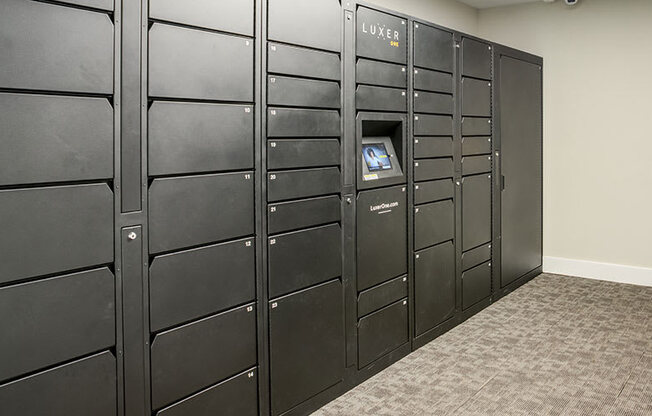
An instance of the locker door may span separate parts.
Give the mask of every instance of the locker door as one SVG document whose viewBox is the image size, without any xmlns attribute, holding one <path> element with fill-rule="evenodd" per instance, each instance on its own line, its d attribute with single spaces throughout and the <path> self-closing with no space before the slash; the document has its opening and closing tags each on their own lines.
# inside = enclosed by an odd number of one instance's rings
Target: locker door
<svg viewBox="0 0 652 416">
<path fill-rule="evenodd" d="M 542 225 L 542 169 L 541 154 L 542 132 L 541 71 L 539 65 L 512 58 L 504 55 L 500 59 L 500 88 L 499 103 L 501 110 L 500 129 L 501 133 L 502 161 L 501 168 L 504 179 L 504 188 L 501 199 L 501 224 L 502 244 L 501 249 L 502 287 L 542 265 L 542 243 L 541 239 Z"/>
</svg>

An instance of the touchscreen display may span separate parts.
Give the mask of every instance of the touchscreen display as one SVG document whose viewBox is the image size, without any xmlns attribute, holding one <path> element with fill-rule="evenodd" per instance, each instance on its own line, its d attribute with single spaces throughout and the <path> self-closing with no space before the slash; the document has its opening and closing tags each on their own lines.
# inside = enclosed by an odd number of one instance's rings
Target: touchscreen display
<svg viewBox="0 0 652 416">
<path fill-rule="evenodd" d="M 365 161 L 369 171 L 378 171 L 392 169 L 391 161 L 384 144 L 382 143 L 376 143 L 372 144 L 362 144 L 362 150 Z"/>
</svg>

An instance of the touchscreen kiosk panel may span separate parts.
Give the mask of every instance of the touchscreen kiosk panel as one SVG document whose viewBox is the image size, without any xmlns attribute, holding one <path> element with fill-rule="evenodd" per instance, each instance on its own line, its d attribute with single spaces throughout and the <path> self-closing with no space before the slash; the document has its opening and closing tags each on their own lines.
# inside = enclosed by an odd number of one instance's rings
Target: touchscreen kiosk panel
<svg viewBox="0 0 652 416">
<path fill-rule="evenodd" d="M 370 172 L 386 170 L 391 170 L 392 168 L 390 157 L 384 144 L 382 143 L 373 143 L 369 144 L 362 144 L 362 150 L 367 167 Z"/>
</svg>

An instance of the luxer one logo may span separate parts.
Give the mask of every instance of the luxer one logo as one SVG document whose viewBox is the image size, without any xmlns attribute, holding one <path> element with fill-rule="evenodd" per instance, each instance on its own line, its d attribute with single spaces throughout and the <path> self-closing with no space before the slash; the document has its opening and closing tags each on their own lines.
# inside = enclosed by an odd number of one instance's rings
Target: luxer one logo
<svg viewBox="0 0 652 416">
<path fill-rule="evenodd" d="M 378 205 L 371 205 L 370 207 L 370 211 L 373 212 L 383 210 L 391 210 L 391 209 L 399 206 L 399 202 L 398 201 L 394 201 L 394 202 L 387 203 L 383 203 Z"/>
<path fill-rule="evenodd" d="M 397 47 L 399 46 L 400 34 L 398 31 L 389 28 L 384 25 L 378 24 L 369 24 L 366 22 L 362 22 L 362 32 L 370 35 L 375 36 L 380 39 L 390 40 L 390 45 Z"/>
</svg>

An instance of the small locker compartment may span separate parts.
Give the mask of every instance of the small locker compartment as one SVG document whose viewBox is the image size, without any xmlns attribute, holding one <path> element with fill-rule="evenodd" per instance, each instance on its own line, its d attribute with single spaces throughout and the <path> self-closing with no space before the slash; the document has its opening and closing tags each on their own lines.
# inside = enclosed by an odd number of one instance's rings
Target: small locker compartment
<svg viewBox="0 0 652 416">
<path fill-rule="evenodd" d="M 454 194 L 453 179 L 444 179 L 442 180 L 438 180 L 418 183 L 414 185 L 414 204 L 422 204 L 440 200 L 453 198 Z"/>
<path fill-rule="evenodd" d="M 342 250 L 342 232 L 339 224 L 328 225 L 269 237 L 268 263 L 269 269 L 269 297 L 273 298 L 341 276 Z"/>
<path fill-rule="evenodd" d="M 475 176 L 462 178 L 462 235 L 463 245 L 462 250 L 465 251 L 491 241 L 491 180 L 490 175 L 479 175 Z"/>
<path fill-rule="evenodd" d="M 3 231 L 0 235 L 0 251 L 3 259 L 0 263 L 0 283 L 7 283 L 17 280 L 109 263 L 113 261 L 113 201 L 114 195 L 106 184 L 78 185 L 23 189 L 10 189 L 0 191 L 0 225 Z"/>
<path fill-rule="evenodd" d="M 415 330 L 417 336 L 438 325 L 453 315 L 455 309 L 456 293 L 455 253 L 453 241 L 449 241 L 415 253 Z"/>
<path fill-rule="evenodd" d="M 149 96 L 164 97 L 253 102 L 254 74 L 254 41 L 245 38 L 169 25 L 154 23 L 149 32 Z"/>
<path fill-rule="evenodd" d="M 407 85 L 407 70 L 405 65 L 400 65 L 362 59 L 358 59 L 356 63 L 356 82 L 360 84 L 369 84 L 406 89 Z"/>
<path fill-rule="evenodd" d="M 448 94 L 434 93 L 423 91 L 414 91 L 414 111 L 421 113 L 449 114 L 453 114 L 453 96 Z"/>
<path fill-rule="evenodd" d="M 358 295 L 358 317 L 363 316 L 382 308 L 387 305 L 395 302 L 408 296 L 408 289 L 407 276 L 401 276 L 399 277 L 371 288 L 362 292 Z"/>
<path fill-rule="evenodd" d="M 341 63 L 339 55 L 330 53 L 276 43 L 268 43 L 267 68 L 268 73 L 285 74 L 290 75 L 324 79 L 338 81 L 341 79 Z"/>
<path fill-rule="evenodd" d="M 3 334 L 0 338 L 0 349 L 3 355 L 3 364 L 0 368 L 0 380 L 8 379 L 93 352 L 109 348 L 115 344 L 115 294 L 114 277 L 107 267 L 84 272 L 75 273 L 17 285 L 0 288 L 0 325 L 3 329 Z"/>
<path fill-rule="evenodd" d="M 485 154 L 491 153 L 491 137 L 462 137 L 462 155 L 467 156 Z"/>
<path fill-rule="evenodd" d="M 490 45 L 479 41 L 468 38 L 463 38 L 461 43 L 462 57 L 462 75 L 476 78 L 487 79 L 487 80 L 491 79 L 491 73 L 492 53 Z"/>
<path fill-rule="evenodd" d="M 269 108 L 268 115 L 267 133 L 268 137 L 339 137 L 341 131 L 339 111 L 334 110 L 316 110 L 300 109 L 278 108 Z"/>
<path fill-rule="evenodd" d="M 116 360 L 111 352 L 106 351 L 25 377 L 0 386 L 0 410 L 3 415 L 37 415 L 60 416 L 84 415 L 103 416 L 114 416 L 118 413 L 117 404 L 117 393 Z"/>
<path fill-rule="evenodd" d="M 469 78 L 462 78 L 461 84 L 462 94 L 462 115 L 467 116 L 472 116 L 491 117 L 491 82 Z"/>
<path fill-rule="evenodd" d="M 403 112 L 407 112 L 407 95 L 405 90 L 398 89 L 361 85 L 356 88 L 356 106 L 357 110 L 386 111 Z"/>
<path fill-rule="evenodd" d="M 256 365 L 256 316 L 254 304 L 250 304 L 232 310 L 208 317 L 156 335 L 151 345 L 152 408 L 158 409 L 237 373 Z"/>
<path fill-rule="evenodd" d="M 336 167 L 330 167 L 328 168 L 306 169 L 268 173 L 268 199 L 270 202 L 328 194 L 340 193 L 340 170 Z"/>
<path fill-rule="evenodd" d="M 365 367 L 377 359 L 399 347 L 409 341 L 408 326 L 408 310 L 407 299 L 403 299 L 360 319 L 358 323 L 358 368 L 360 369 Z"/>
<path fill-rule="evenodd" d="M 340 108 L 340 86 L 337 82 L 286 77 L 282 76 L 272 75 L 268 77 L 268 94 L 267 99 L 269 105 L 274 105 L 304 107 L 335 108 Z"/>
<path fill-rule="evenodd" d="M 271 302 L 269 316 L 271 399 L 271 413 L 277 416 L 341 381 L 344 375 L 345 359 L 344 313 L 342 285 L 338 279 L 330 282 L 286 296 Z"/>
<path fill-rule="evenodd" d="M 267 165 L 268 169 L 281 169 L 335 165 L 340 165 L 341 158 L 340 153 L 340 144 L 338 139 L 335 138 L 331 139 L 273 139 L 267 142 Z"/>
<path fill-rule="evenodd" d="M 156 257 L 151 263 L 149 279 L 150 309 L 150 325 L 152 332 L 154 332 L 251 301 L 255 298 L 255 245 L 253 237 L 241 240 L 204 247 Z"/>
<path fill-rule="evenodd" d="M 414 181 L 423 181 L 444 178 L 453 177 L 454 173 L 453 166 L 453 162 L 452 158 L 442 158 L 438 159 L 420 159 L 414 162 Z"/>
<path fill-rule="evenodd" d="M 462 120 L 462 136 L 472 136 L 491 135 L 491 118 L 463 117 Z"/>
<path fill-rule="evenodd" d="M 478 302 L 490 296 L 491 292 L 491 263 L 486 262 L 462 273 L 462 305 L 464 310 L 472 306 Z"/>
<path fill-rule="evenodd" d="M 357 12 L 356 54 L 360 57 L 368 58 L 401 64 L 407 64 L 407 23 L 404 19 L 364 7 L 358 7 Z"/>
<path fill-rule="evenodd" d="M 175 0 L 157 0 L 151 2 L 149 6 L 149 14 L 150 18 L 201 27 L 221 31 L 253 36 L 254 32 L 254 0 L 220 0 L 219 7 L 215 7 L 214 0 L 196 0 L 190 3 L 186 3 Z"/>
<path fill-rule="evenodd" d="M 453 116 L 434 115 L 418 114 L 414 116 L 414 135 L 421 135 L 448 136 L 452 136 L 453 132 Z"/>
<path fill-rule="evenodd" d="M 341 218 L 341 202 L 339 196 L 335 195 L 332 196 L 320 197 L 274 204 L 270 204 L 268 208 L 268 232 L 272 234 L 334 222 L 339 222 Z"/>
<path fill-rule="evenodd" d="M 450 32 L 418 23 L 414 23 L 414 65 L 417 66 L 452 73 L 454 68 L 454 47 L 453 34 Z"/>
<path fill-rule="evenodd" d="M 462 175 L 472 175 L 482 173 L 487 173 L 491 172 L 491 155 L 482 155 L 480 156 L 468 156 L 462 157 L 461 166 L 462 164 Z"/>
<path fill-rule="evenodd" d="M 39 2 L 19 0 L 1 0 L 0 7 L 0 52 L 3 67 L 0 73 L 0 88 L 9 88 L 39 90 L 52 90 L 104 94 L 113 94 L 113 60 L 114 26 L 107 14 Z"/>
<path fill-rule="evenodd" d="M 219 414 L 225 416 L 258 416 L 258 410 L 257 384 L 258 378 L 256 368 L 252 368 L 176 403 L 157 412 L 156 416 L 207 416 Z"/>
<path fill-rule="evenodd" d="M 452 240 L 454 236 L 454 209 L 452 200 L 446 200 L 419 206 L 415 208 L 414 223 L 414 228 L 415 250 L 419 250 L 448 240 Z"/>
<path fill-rule="evenodd" d="M 272 40 L 311 47 L 313 48 L 339 52 L 341 47 L 341 40 L 342 10 L 339 0 L 268 0 L 267 20 L 268 24 L 268 38 Z"/>
<path fill-rule="evenodd" d="M 0 185 L 12 185 L 67 181 L 81 181 L 113 178 L 113 109 L 108 100 L 101 98 L 91 98 L 24 94 L 0 93 L 0 124 L 4 132 L 0 144 Z"/>
<path fill-rule="evenodd" d="M 151 176 L 217 171 L 241 170 L 253 168 L 254 146 L 254 111 L 252 106 L 202 103 L 170 102 L 155 101 L 149 111 L 148 169 Z"/>
<path fill-rule="evenodd" d="M 254 234 L 254 181 L 252 172 L 234 173 L 155 179 L 149 189 L 149 245 L 151 253 L 155 253 Z"/>
<path fill-rule="evenodd" d="M 371 287 L 407 272 L 407 195 L 405 186 L 394 187 L 360 192 L 357 199 L 357 290 L 362 291 Z"/>
<path fill-rule="evenodd" d="M 462 253 L 462 270 L 466 270 L 491 259 L 491 244 L 485 244 L 470 250 Z"/>
<path fill-rule="evenodd" d="M 453 78 L 452 74 L 422 69 L 414 69 L 414 88 L 417 90 L 424 90 L 452 94 L 453 92 Z"/>
<path fill-rule="evenodd" d="M 114 7 L 114 0 L 62 0 L 63 3 L 67 3 L 75 5 L 86 6 L 90 7 L 109 11 L 113 11 Z"/>
<path fill-rule="evenodd" d="M 453 156 L 453 138 L 448 136 L 440 137 L 418 137 L 414 139 L 414 158 L 424 158 Z"/>
</svg>

